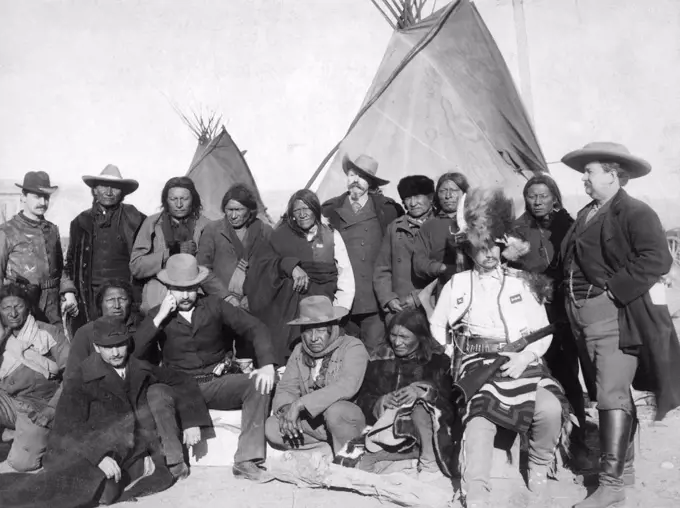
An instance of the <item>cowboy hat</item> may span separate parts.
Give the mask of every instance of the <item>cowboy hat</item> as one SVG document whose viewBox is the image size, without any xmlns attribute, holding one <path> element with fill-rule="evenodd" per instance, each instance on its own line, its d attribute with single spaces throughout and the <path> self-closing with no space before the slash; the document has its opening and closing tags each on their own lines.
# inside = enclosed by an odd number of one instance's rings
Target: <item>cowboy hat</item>
<svg viewBox="0 0 680 508">
<path fill-rule="evenodd" d="M 93 323 L 93 341 L 95 345 L 106 347 L 111 347 L 128 342 L 131 338 L 131 334 L 124 320 L 119 317 L 113 316 L 104 316 L 97 319 Z"/>
<path fill-rule="evenodd" d="M 398 408 L 386 409 L 366 435 L 365 444 L 366 450 L 372 453 L 382 450 L 385 446 L 393 448 L 405 442 L 407 438 L 394 436 L 394 423 L 397 416 Z"/>
<path fill-rule="evenodd" d="M 378 168 L 378 162 L 370 156 L 363 154 L 359 155 L 353 162 L 346 153 L 342 160 L 342 168 L 346 175 L 350 169 L 353 170 L 369 182 L 373 182 L 377 187 L 387 185 L 389 181 L 377 177 L 376 175 Z"/>
<path fill-rule="evenodd" d="M 643 159 L 632 155 L 624 145 L 611 142 L 594 142 L 586 144 L 583 148 L 568 153 L 562 158 L 562 162 L 573 169 L 580 172 L 584 172 L 587 164 L 593 162 L 615 162 L 621 165 L 624 170 L 628 173 L 630 178 L 637 178 L 646 175 L 651 171 L 651 167 L 650 163 Z"/>
<path fill-rule="evenodd" d="M 197 286 L 206 279 L 209 273 L 208 267 L 199 266 L 195 257 L 189 254 L 183 253 L 170 256 L 166 263 L 166 267 L 158 273 L 157 277 L 161 282 L 167 286 L 182 288 Z"/>
<path fill-rule="evenodd" d="M 139 184 L 135 179 L 126 179 L 122 178 L 119 168 L 109 163 L 98 176 L 86 175 L 82 177 L 85 184 L 92 188 L 93 188 L 99 185 L 104 185 L 119 189 L 126 195 L 133 193 L 138 188 Z"/>
<path fill-rule="evenodd" d="M 58 188 L 57 186 L 51 186 L 49 175 L 43 171 L 28 171 L 24 177 L 23 184 L 14 184 L 18 187 L 27 192 L 42 195 L 50 195 L 55 192 Z"/>
<path fill-rule="evenodd" d="M 307 325 L 328 323 L 338 321 L 343 317 L 348 314 L 349 311 L 343 307 L 333 306 L 331 301 L 327 296 L 320 295 L 318 296 L 309 296 L 302 299 L 299 305 L 299 317 L 296 319 L 287 323 L 289 325 Z"/>
</svg>

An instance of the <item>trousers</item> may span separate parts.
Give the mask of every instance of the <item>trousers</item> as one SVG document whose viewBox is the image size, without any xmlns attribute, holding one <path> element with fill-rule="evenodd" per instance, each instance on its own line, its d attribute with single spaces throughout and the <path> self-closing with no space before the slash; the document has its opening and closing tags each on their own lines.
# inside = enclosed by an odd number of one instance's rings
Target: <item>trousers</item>
<svg viewBox="0 0 680 508">
<path fill-rule="evenodd" d="M 569 319 L 577 344 L 585 381 L 591 397 L 597 400 L 598 410 L 624 410 L 631 415 L 634 409 L 630 391 L 638 364 L 637 357 L 624 353 L 619 347 L 618 309 L 606 292 L 596 297 L 575 302 L 567 298 L 567 310 Z"/>
<path fill-rule="evenodd" d="M 338 452 L 347 442 L 360 435 L 365 426 L 365 418 L 363 413 L 357 405 L 348 401 L 338 401 L 330 405 L 321 415 L 313 419 L 301 418 L 303 437 L 300 442 L 292 443 L 284 438 L 280 433 L 278 419 L 272 415 L 267 419 L 265 432 L 267 438 L 272 445 L 278 448 L 288 449 L 292 448 L 303 449 L 315 448 L 321 444 L 331 441 L 334 454 Z"/>
<path fill-rule="evenodd" d="M 498 428 L 495 424 L 483 417 L 478 416 L 473 418 L 467 423 L 464 433 L 463 442 L 462 477 L 461 486 L 468 499 L 477 499 L 486 497 L 491 489 L 490 482 L 490 473 L 492 468 L 494 441 Z M 535 408 L 532 423 L 529 430 L 529 460 L 530 466 L 548 466 L 552 463 L 561 430 L 562 420 L 562 407 L 558 399 L 551 392 L 539 386 L 536 393 Z"/>
<path fill-rule="evenodd" d="M 15 430 L 13 442 L 8 455 L 7 461 L 11 467 L 20 472 L 29 472 L 40 468 L 42 464 L 42 458 L 46 452 L 48 429 L 35 424 L 21 408 L 16 404 L 14 398 L 0 389 L 0 435 L 3 428 Z"/>
<path fill-rule="evenodd" d="M 255 378 L 250 379 L 247 374 L 229 374 L 214 378 L 209 382 L 198 384 L 209 409 L 226 410 L 242 409 L 241 432 L 239 436 L 237 449 L 234 459 L 235 463 L 248 461 L 259 462 L 264 461 L 266 457 L 265 426 L 265 421 L 269 408 L 270 394 L 263 395 L 255 388 Z"/>
<path fill-rule="evenodd" d="M 177 419 L 176 405 L 172 388 L 167 385 L 158 383 L 150 386 L 147 392 L 147 401 L 155 423 L 157 432 L 161 443 L 161 449 L 162 453 L 165 458 L 167 465 L 171 466 L 184 462 L 184 451 Z"/>
</svg>

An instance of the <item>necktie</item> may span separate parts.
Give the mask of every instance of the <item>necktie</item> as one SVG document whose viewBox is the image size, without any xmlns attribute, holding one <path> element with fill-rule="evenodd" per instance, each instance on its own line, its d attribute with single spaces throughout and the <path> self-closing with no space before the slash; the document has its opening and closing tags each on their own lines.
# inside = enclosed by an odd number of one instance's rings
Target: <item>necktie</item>
<svg viewBox="0 0 680 508">
<path fill-rule="evenodd" d="M 595 204 L 589 211 L 586 217 L 585 223 L 587 224 L 595 215 L 598 211 L 599 211 L 600 207 L 599 205 Z"/>
<path fill-rule="evenodd" d="M 353 210 L 355 214 L 359 212 L 361 210 L 362 206 L 358 201 L 352 201 L 351 204 Z"/>
</svg>

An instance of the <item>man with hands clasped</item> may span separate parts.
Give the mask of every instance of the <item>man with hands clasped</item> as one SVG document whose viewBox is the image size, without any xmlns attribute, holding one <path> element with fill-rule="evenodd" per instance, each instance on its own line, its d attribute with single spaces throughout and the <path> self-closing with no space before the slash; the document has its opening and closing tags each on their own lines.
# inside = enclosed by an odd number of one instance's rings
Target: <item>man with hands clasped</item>
<svg viewBox="0 0 680 508">
<path fill-rule="evenodd" d="M 176 254 L 169 258 L 164 269 L 156 276 L 169 290 L 160 305 L 152 309 L 138 329 L 135 354 L 143 357 L 149 349 L 160 346 L 163 365 L 194 377 L 209 409 L 223 410 L 242 409 L 241 433 L 234 461 L 233 472 L 235 476 L 257 481 L 266 481 L 270 479 L 261 465 L 265 459 L 265 442 L 264 425 L 275 377 L 273 347 L 268 328 L 256 318 L 216 296 L 203 296 L 198 293 L 199 285 L 208 277 L 209 269 L 198 265 L 196 258 L 189 254 Z M 233 336 L 225 333 L 225 329 L 253 343 L 258 368 L 249 374 L 224 374 L 224 361 L 233 343 Z"/>
</svg>

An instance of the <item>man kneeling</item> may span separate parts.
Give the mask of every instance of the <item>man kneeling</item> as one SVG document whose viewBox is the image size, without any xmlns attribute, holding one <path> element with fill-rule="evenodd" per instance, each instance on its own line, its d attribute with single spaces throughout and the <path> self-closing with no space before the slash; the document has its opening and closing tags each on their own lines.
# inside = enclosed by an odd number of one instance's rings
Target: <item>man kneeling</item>
<svg viewBox="0 0 680 508">
<path fill-rule="evenodd" d="M 211 422 L 206 405 L 194 380 L 189 377 L 165 368 L 157 367 L 129 356 L 130 333 L 125 323 L 114 317 L 101 317 L 94 324 L 94 353 L 82 362 L 65 382 L 62 394 L 57 406 L 53 428 L 49 435 L 44 471 L 22 480 L 10 489 L 0 488 L 0 504 L 11 506 L 88 506 L 95 502 L 110 504 L 117 500 L 163 490 L 171 485 L 172 477 L 160 455 L 160 448 L 172 446 L 181 448 L 180 433 L 174 414 L 169 414 L 164 426 L 156 428 L 147 401 L 151 393 L 159 383 L 173 386 L 177 400 L 177 408 L 183 429 L 183 442 L 188 445 L 196 444 L 200 437 L 200 426 L 210 426 Z"/>
<path fill-rule="evenodd" d="M 300 301 L 299 318 L 287 324 L 301 326 L 301 341 L 294 349 L 287 363 L 283 377 L 277 388 L 273 403 L 273 415 L 268 418 L 265 429 L 267 439 L 275 446 L 281 448 L 313 448 L 331 440 L 334 454 L 338 452 L 348 441 L 360 435 L 365 426 L 364 416 L 360 408 L 353 402 L 362 383 L 368 361 L 368 354 L 360 339 L 341 334 L 338 322 L 349 311 L 340 307 L 334 307 L 327 296 L 309 296 Z"/>
</svg>

